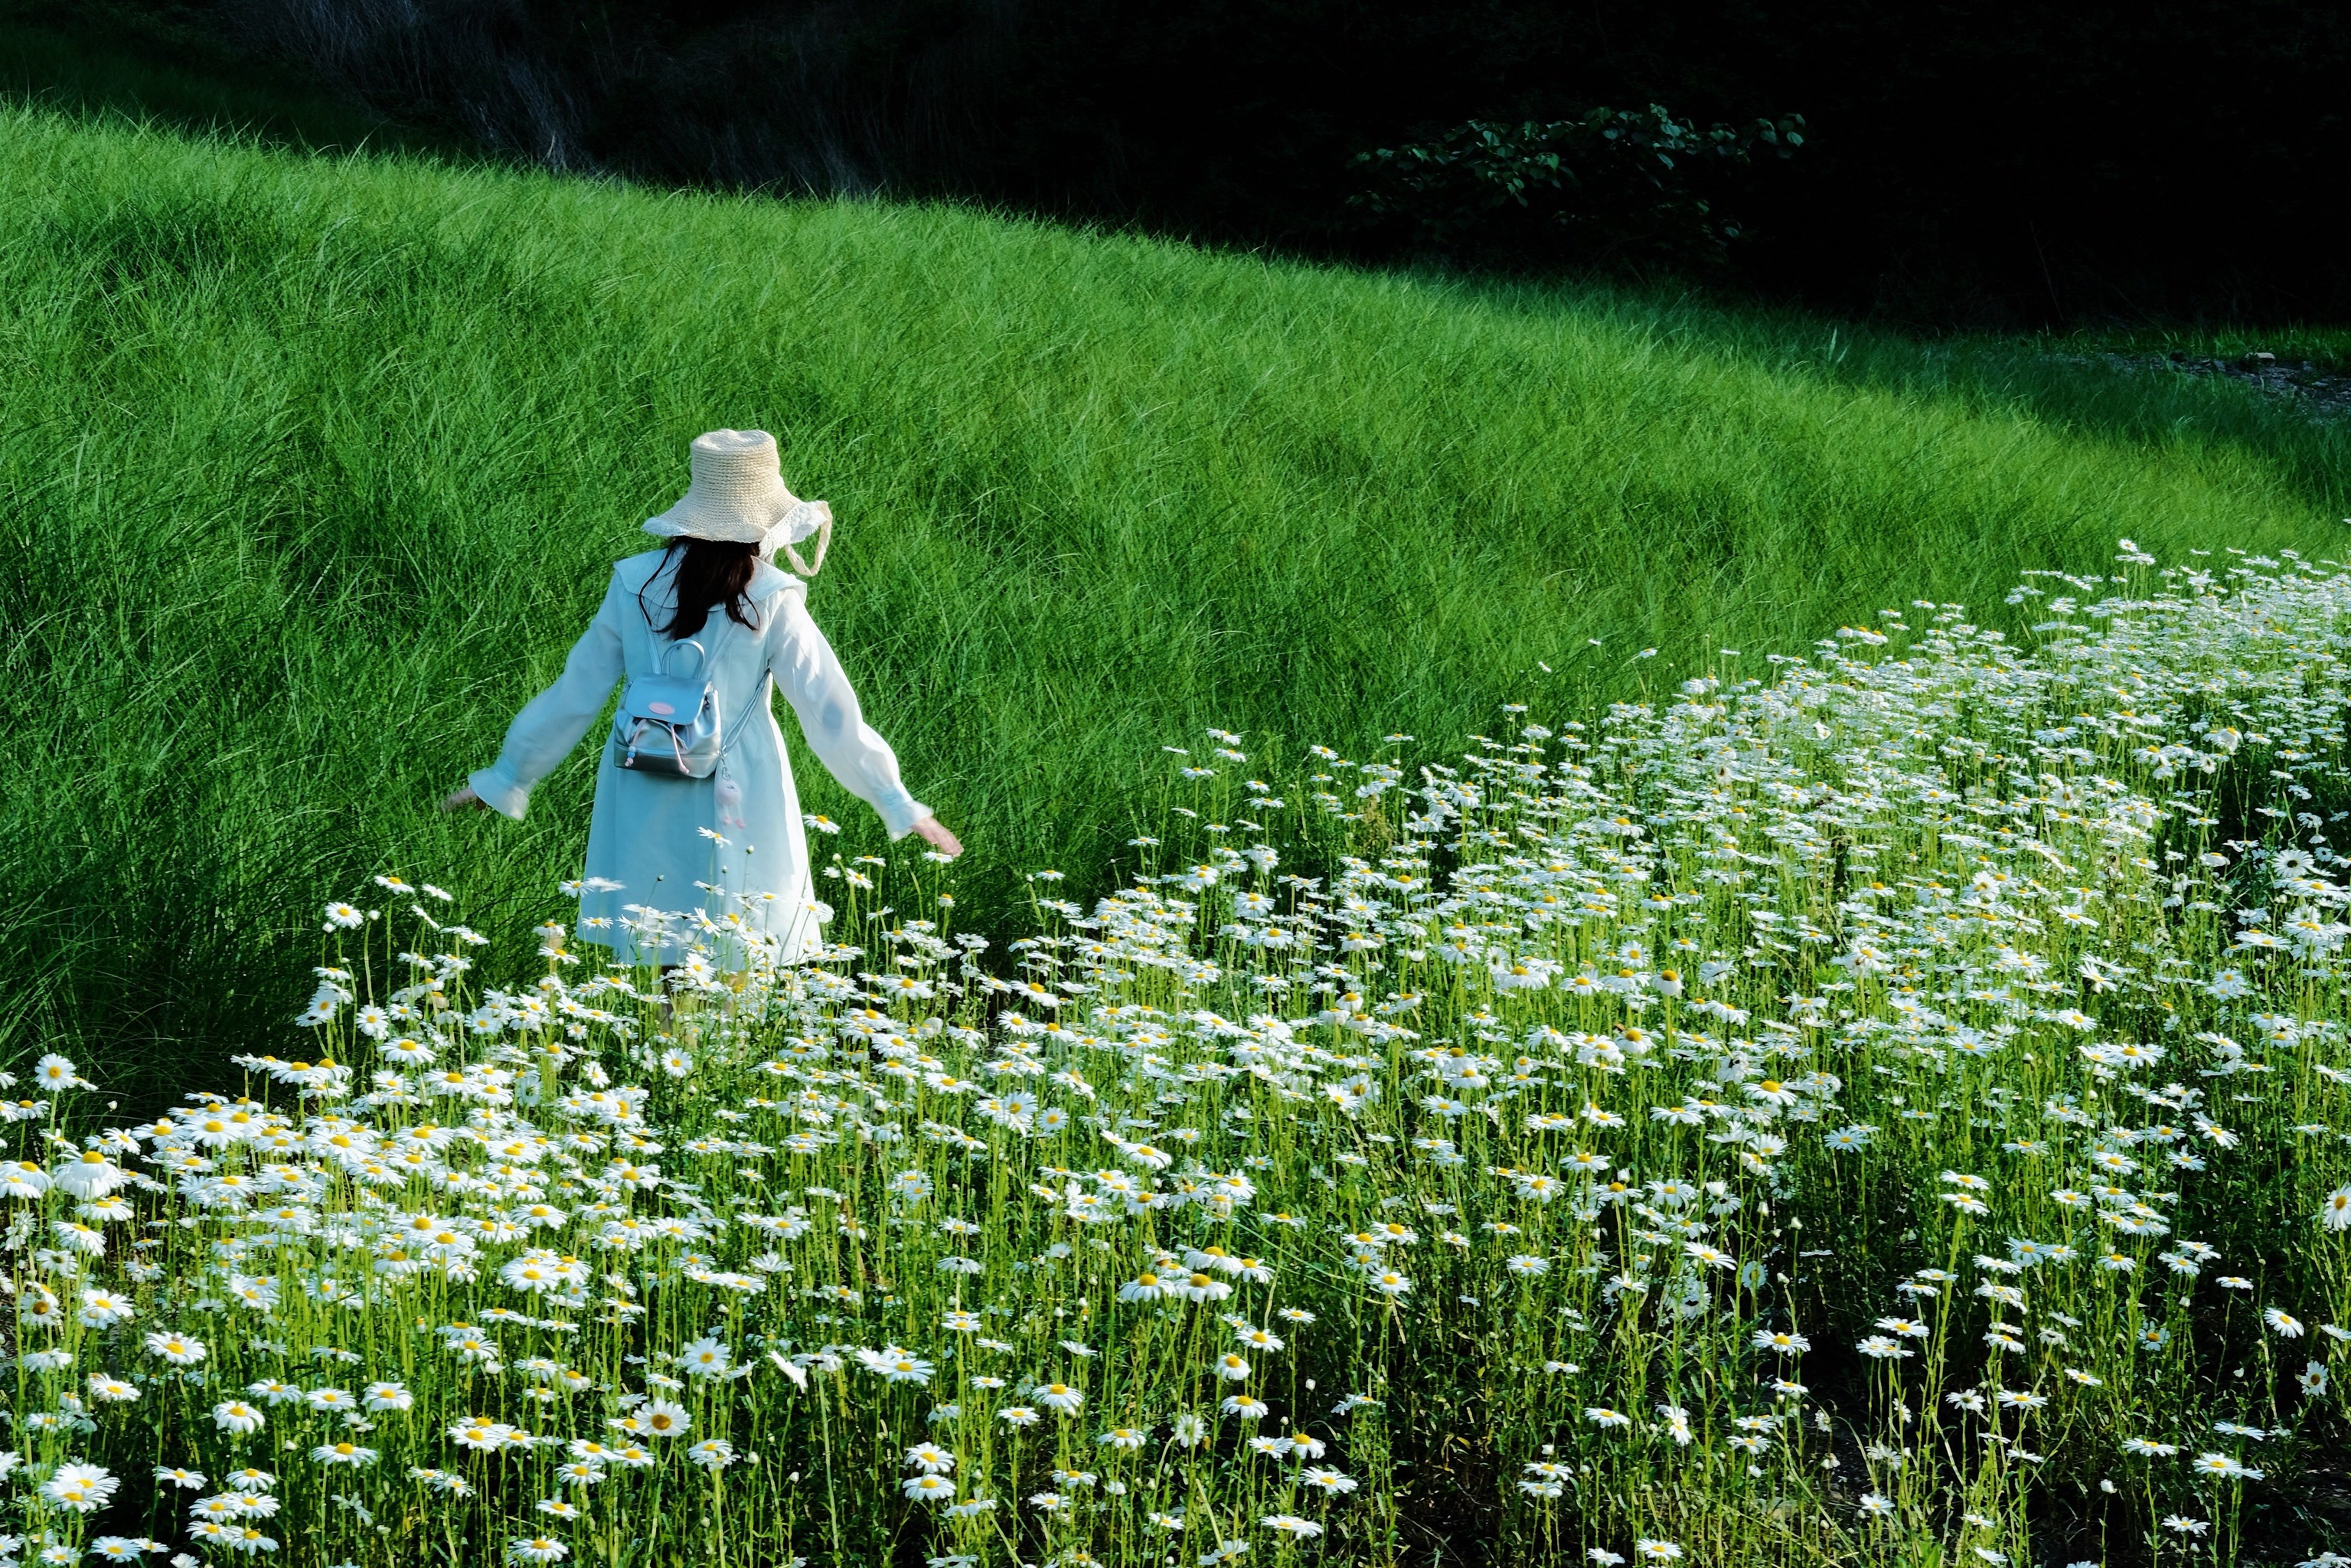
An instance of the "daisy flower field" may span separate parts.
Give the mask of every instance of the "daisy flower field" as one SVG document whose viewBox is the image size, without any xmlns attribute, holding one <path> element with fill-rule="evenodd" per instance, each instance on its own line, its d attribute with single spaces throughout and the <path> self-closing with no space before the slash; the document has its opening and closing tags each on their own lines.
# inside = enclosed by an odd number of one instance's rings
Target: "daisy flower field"
<svg viewBox="0 0 2351 1568">
<path fill-rule="evenodd" d="M 2351 577 L 2335 564 L 2218 552 L 2166 564 L 2127 542 L 2110 566 L 2018 587 L 2036 629 L 2014 641 L 1924 601 L 1772 657 L 1726 652 L 1676 690 L 1581 716 L 1504 706 L 1466 748 L 1262 756 L 1225 730 L 1169 748 L 1169 814 L 1133 844 L 1133 875 L 1082 903 L 1039 870 L 1025 934 L 961 931 L 944 864 L 844 852 L 827 870 L 838 916 L 814 962 L 778 966 L 725 905 L 634 914 L 698 945 L 668 976 L 605 967 L 553 889 L 537 955 L 490 951 L 449 890 L 389 874 L 324 911 L 308 1008 L 156 1121 L 111 1125 L 73 1060 L 53 1053 L 8 1089 L 6 1558 L 19 1563 L 1199 1564 L 1426 1562 L 1941 1564 L 2343 1562 L 2314 1497 L 2343 1451 L 2351 1319 L 2351 1043 L 2346 1043 Z"/>
</svg>

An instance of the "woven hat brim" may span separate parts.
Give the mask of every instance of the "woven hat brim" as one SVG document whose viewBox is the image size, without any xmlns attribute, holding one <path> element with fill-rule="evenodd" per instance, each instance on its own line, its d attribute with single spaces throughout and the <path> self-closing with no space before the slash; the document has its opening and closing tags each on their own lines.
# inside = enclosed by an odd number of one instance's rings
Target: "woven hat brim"
<svg viewBox="0 0 2351 1568">
<path fill-rule="evenodd" d="M 684 537 L 726 542 L 762 543 L 775 524 L 800 504 L 779 486 L 771 505 L 761 508 L 768 514 L 764 520 L 731 508 L 723 510 L 706 506 L 691 493 L 668 510 L 644 522 L 642 530 L 661 537 Z"/>
</svg>

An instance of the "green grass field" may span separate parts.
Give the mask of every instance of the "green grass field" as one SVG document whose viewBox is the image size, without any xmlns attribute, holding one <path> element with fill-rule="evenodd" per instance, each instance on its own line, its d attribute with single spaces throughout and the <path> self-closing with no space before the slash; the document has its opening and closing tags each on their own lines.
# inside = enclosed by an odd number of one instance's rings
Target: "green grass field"
<svg viewBox="0 0 2351 1568">
<path fill-rule="evenodd" d="M 120 1091 L 177 1090 L 182 1047 L 250 1040 L 296 1009 L 319 902 L 380 868 L 463 883 L 485 925 L 511 943 L 581 854 L 592 759 L 586 747 L 539 792 L 528 825 L 436 815 L 437 796 L 491 755 L 513 708 L 552 675 L 642 519 L 683 489 L 686 441 L 721 424 L 773 429 L 795 489 L 832 501 L 841 536 L 812 601 L 914 787 L 972 846 L 977 916 L 1045 864 L 1086 889 L 1161 810 L 1158 749 L 1222 724 L 1277 758 L 1320 740 L 1357 754 L 1397 730 L 1445 747 L 1526 696 L 1574 709 L 1659 688 L 1708 650 L 1800 651 L 1845 619 L 1917 599 L 1969 602 L 1993 626 L 2019 570 L 2106 559 L 2114 539 L 2333 552 L 2345 530 L 2346 438 L 2235 387 L 2084 371 L 2028 343 L 1917 343 L 1809 320 L 1593 289 L 1532 289 L 1319 269 L 939 207 L 664 193 L 398 155 L 321 155 L 24 106 L 0 109 L 0 517 L 9 542 L 5 706 L 16 752 L 0 785 L 0 1019 L 13 1056 L 68 1040 Z M 853 820 L 851 853 L 882 837 L 825 779 L 802 778 L 810 808 Z"/>
<path fill-rule="evenodd" d="M 2351 422 L 2318 420 L 2236 384 L 2100 368 L 2105 350 L 2346 354 L 2331 330 L 1930 340 L 1653 294 L 1347 273 L 934 206 L 668 194 L 465 162 L 287 83 L 182 60 L 157 37 L 95 55 L 1 8 L 0 524 L 7 538 L 0 829 L 0 1059 L 38 1065 L 4 1111 L 15 1304 L 0 1524 L 31 1559 L 365 1563 L 1319 1564 L 2270 1564 L 2333 1563 L 2351 1367 L 2351 1119 L 2341 867 L 2351 579 L 2331 564 L 2351 529 Z M 833 501 L 841 531 L 811 601 L 918 790 L 974 846 L 941 932 L 932 871 L 893 853 L 810 965 L 622 980 L 561 951 L 592 768 L 585 749 L 540 789 L 527 826 L 433 810 L 560 662 L 642 517 L 675 498 L 691 435 L 717 424 L 775 430 L 796 489 Z M 452 887 L 486 956 L 369 878 L 391 871 Z M 881 830 L 804 762 L 803 797 L 877 852 Z M 243 1087 L 256 1102 L 128 1124 L 196 1089 Z M 1185 784 L 1169 744 L 1221 771 Z"/>
</svg>

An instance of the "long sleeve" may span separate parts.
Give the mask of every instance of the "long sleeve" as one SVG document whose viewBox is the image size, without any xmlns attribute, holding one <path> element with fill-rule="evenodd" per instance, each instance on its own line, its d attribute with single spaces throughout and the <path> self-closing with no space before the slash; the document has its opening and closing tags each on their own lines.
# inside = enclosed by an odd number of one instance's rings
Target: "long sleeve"
<svg viewBox="0 0 2351 1568">
<path fill-rule="evenodd" d="M 609 590 L 593 622 L 570 651 L 562 677 L 524 706 L 509 726 L 499 758 L 490 768 L 475 772 L 468 780 L 476 794 L 488 807 L 517 821 L 523 820 L 532 789 L 575 747 L 624 673 L 617 580 Z"/>
<path fill-rule="evenodd" d="M 809 614 L 801 592 L 779 594 L 781 612 L 768 638 L 769 668 L 798 716 L 808 744 L 836 779 L 879 812 L 893 840 L 903 837 L 930 812 L 903 785 L 896 758 L 889 745 L 862 719 L 859 701 L 830 644 Z"/>
</svg>

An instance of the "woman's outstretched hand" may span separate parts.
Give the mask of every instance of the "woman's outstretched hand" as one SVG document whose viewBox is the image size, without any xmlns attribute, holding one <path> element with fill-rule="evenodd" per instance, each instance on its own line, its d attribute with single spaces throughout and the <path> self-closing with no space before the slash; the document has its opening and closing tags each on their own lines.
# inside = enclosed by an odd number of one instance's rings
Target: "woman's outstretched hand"
<svg viewBox="0 0 2351 1568">
<path fill-rule="evenodd" d="M 445 811 L 455 811 L 475 809 L 486 809 L 486 804 L 469 784 L 461 786 L 447 796 L 441 804 L 441 809 Z"/>
<path fill-rule="evenodd" d="M 913 831 L 941 852 L 951 858 L 961 854 L 963 847 L 958 839 L 934 816 L 927 816 L 914 826 Z"/>
</svg>

